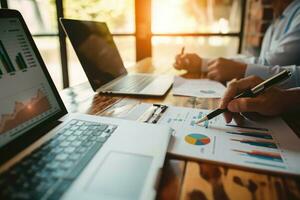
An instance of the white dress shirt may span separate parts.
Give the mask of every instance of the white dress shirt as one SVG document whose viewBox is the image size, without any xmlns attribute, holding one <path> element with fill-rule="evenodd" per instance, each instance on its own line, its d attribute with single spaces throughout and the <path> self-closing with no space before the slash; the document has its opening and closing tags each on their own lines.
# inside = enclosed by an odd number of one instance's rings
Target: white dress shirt
<svg viewBox="0 0 300 200">
<path fill-rule="evenodd" d="M 278 66 L 272 66 L 272 67 L 260 65 L 259 67 L 264 68 L 267 70 L 262 70 L 261 69 L 260 74 L 249 74 L 252 75 L 256 75 L 264 79 L 266 79 L 273 75 L 277 74 L 278 73 L 284 69 L 288 70 L 292 73 L 291 77 L 279 85 L 281 86 L 281 87 L 286 89 L 289 88 L 300 87 L 300 66 L 293 65 L 289 66 L 282 66 L 276 65 Z"/>
<path fill-rule="evenodd" d="M 300 72 L 299 67 L 288 65 L 295 65 L 300 66 L 300 0 L 294 0 L 284 11 L 282 15 L 275 21 L 271 24 L 266 33 L 264 37 L 260 56 L 257 58 L 249 58 L 244 60 L 248 65 L 246 71 L 245 76 L 254 75 L 260 76 L 261 78 L 265 79 L 271 76 L 279 71 L 281 67 L 278 66 L 288 66 L 286 67 L 282 67 L 290 70 L 294 73 L 291 79 L 290 78 L 291 83 L 287 84 L 289 87 L 293 86 L 295 87 L 300 86 Z"/>
<path fill-rule="evenodd" d="M 259 57 L 237 57 L 232 59 L 246 63 L 247 63 L 247 68 L 245 74 L 245 76 L 255 75 L 265 79 L 273 75 L 282 69 L 289 69 L 293 74 L 289 81 L 285 83 L 285 87 L 300 87 L 300 67 L 296 67 L 300 65 L 300 0 L 294 0 L 284 11 L 281 16 L 272 23 L 268 29 L 264 37 L 262 45 L 261 52 Z M 202 71 L 207 71 L 207 59 L 203 59 Z"/>
</svg>

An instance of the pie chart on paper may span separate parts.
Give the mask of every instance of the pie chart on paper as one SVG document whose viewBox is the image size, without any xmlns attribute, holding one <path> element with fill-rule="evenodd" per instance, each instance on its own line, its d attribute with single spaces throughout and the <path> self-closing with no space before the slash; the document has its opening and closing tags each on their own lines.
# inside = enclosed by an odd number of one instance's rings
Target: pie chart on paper
<svg viewBox="0 0 300 200">
<path fill-rule="evenodd" d="M 185 136 L 185 140 L 188 144 L 197 145 L 206 145 L 210 143 L 210 138 L 202 134 L 194 133 L 190 134 Z"/>
</svg>

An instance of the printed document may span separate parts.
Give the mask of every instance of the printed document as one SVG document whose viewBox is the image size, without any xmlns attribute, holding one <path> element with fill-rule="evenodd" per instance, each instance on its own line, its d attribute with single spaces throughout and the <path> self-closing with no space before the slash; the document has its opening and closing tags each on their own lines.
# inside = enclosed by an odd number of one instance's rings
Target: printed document
<svg viewBox="0 0 300 200">
<path fill-rule="evenodd" d="M 258 122 L 246 121 L 243 126 L 238 126 L 234 123 L 226 124 L 222 115 L 200 125 L 195 124 L 199 119 L 210 112 L 209 110 L 204 110 L 189 108 L 169 106 L 167 110 L 163 113 L 157 123 L 160 124 L 167 124 L 175 130 L 173 137 L 169 146 L 169 153 L 175 154 L 181 156 L 230 164 L 258 169 L 295 174 L 300 174 L 300 140 L 292 130 L 287 125 L 283 120 L 279 118 Z M 140 103 L 128 112 L 127 116 L 123 115 L 122 118 L 129 118 L 132 120 L 138 120 L 152 105 L 153 104 Z"/>
<path fill-rule="evenodd" d="M 220 83 L 219 82 L 206 79 L 187 79 L 177 76 L 174 79 L 173 87 L 172 91 L 173 95 L 184 96 L 189 96 L 203 98 L 221 98 L 223 95 L 226 89 L 227 88 Z"/>
</svg>

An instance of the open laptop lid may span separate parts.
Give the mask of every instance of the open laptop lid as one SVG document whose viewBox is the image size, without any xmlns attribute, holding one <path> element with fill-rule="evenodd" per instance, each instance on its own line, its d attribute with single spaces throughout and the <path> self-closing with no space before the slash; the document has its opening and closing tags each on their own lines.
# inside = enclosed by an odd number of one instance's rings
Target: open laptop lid
<svg viewBox="0 0 300 200">
<path fill-rule="evenodd" d="M 0 164 L 13 156 L 32 143 L 47 132 L 42 130 L 49 126 L 67 113 L 66 109 L 58 93 L 34 42 L 28 29 L 20 13 L 16 10 L 0 9 L 0 91 Z"/>
<path fill-rule="evenodd" d="M 69 38 L 74 49 L 85 72 L 94 91 L 118 77 L 122 75 L 127 73 L 117 48 L 114 42 L 111 34 L 106 24 L 101 22 L 87 21 L 78 20 L 66 19 L 61 18 L 60 21 L 65 31 Z"/>
</svg>

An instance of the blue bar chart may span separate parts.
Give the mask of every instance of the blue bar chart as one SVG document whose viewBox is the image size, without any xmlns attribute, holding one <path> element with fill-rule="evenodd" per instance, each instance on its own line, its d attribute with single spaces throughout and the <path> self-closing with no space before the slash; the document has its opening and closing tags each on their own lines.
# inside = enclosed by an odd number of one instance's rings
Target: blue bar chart
<svg viewBox="0 0 300 200">
<path fill-rule="evenodd" d="M 3 43 L 0 39 L 0 59 L 3 66 L 7 72 L 8 73 L 14 72 L 16 71 L 13 65 L 12 61 L 11 61 L 6 49 L 5 48 Z"/>
<path fill-rule="evenodd" d="M 14 29 L 13 32 L 14 33 L 18 35 L 14 36 L 18 39 L 13 42 L 7 38 L 2 38 L 0 41 L 0 78 L 6 74 L 13 75 L 14 75 L 19 72 L 26 72 L 29 68 L 36 67 L 36 62 L 32 56 L 32 52 L 29 50 L 28 43 L 24 38 L 24 34 L 18 34 L 19 30 L 20 29 Z M 10 32 L 10 30 L 7 31 Z M 17 51 L 15 50 L 18 49 Z"/>
<path fill-rule="evenodd" d="M 245 126 L 241 126 L 233 124 L 226 124 L 226 126 L 231 127 L 237 128 L 248 129 L 253 130 L 264 131 L 268 131 L 268 129 L 267 128 L 255 127 Z"/>
<path fill-rule="evenodd" d="M 255 150 L 249 151 L 233 149 L 232 151 L 236 152 L 243 156 L 245 156 L 251 158 L 255 158 L 266 161 L 271 161 L 283 163 L 283 160 L 280 154 L 278 153 L 268 152 Z"/>
<path fill-rule="evenodd" d="M 28 68 L 26 63 L 21 53 L 18 53 L 16 57 L 16 63 L 17 63 L 20 70 L 26 70 L 24 69 Z"/>
<path fill-rule="evenodd" d="M 231 139 L 231 141 L 235 141 L 241 143 L 250 145 L 260 147 L 271 148 L 276 149 L 278 148 L 276 144 L 273 142 L 258 140 L 241 139 L 240 139 Z"/>
<path fill-rule="evenodd" d="M 234 135 L 245 136 L 257 138 L 268 139 L 272 140 L 273 139 L 272 135 L 266 132 L 261 132 L 249 131 L 245 132 L 247 131 L 227 131 L 226 133 Z"/>
</svg>

